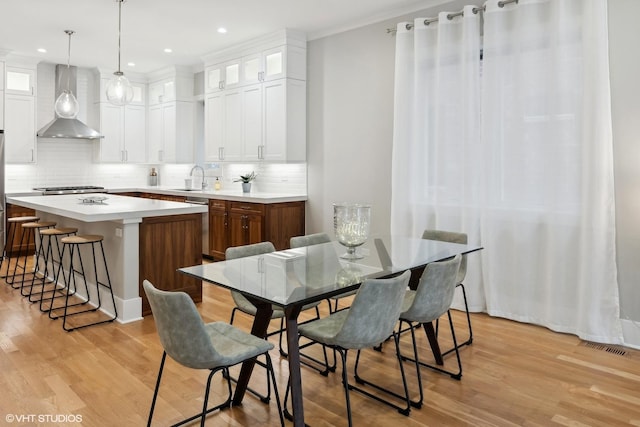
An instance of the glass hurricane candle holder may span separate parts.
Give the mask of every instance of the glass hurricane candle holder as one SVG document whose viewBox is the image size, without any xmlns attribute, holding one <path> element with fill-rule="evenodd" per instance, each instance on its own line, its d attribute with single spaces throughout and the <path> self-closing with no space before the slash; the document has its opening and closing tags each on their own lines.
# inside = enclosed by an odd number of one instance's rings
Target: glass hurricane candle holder
<svg viewBox="0 0 640 427">
<path fill-rule="evenodd" d="M 370 213 L 371 209 L 369 205 L 342 203 L 337 203 L 333 205 L 334 207 L 334 230 L 337 241 L 347 248 L 347 252 L 339 257 L 344 259 L 351 260 L 363 258 L 363 255 L 358 255 L 355 248 L 365 243 L 369 236 L 370 228 Z"/>
</svg>

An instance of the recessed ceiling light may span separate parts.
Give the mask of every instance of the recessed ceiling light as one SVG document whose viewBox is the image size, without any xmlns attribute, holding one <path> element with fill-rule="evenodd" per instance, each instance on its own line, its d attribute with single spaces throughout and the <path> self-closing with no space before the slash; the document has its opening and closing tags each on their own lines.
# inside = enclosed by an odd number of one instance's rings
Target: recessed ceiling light
<svg viewBox="0 0 640 427">
<path fill-rule="evenodd" d="M 131 62 L 128 62 L 127 65 L 131 67 L 135 67 L 135 63 Z"/>
<path fill-rule="evenodd" d="M 170 48 L 165 48 L 164 51 L 166 53 L 172 53 L 172 49 Z"/>
<path fill-rule="evenodd" d="M 221 34 L 223 34 L 227 33 L 227 29 L 223 27 L 221 27 L 217 29 L 217 32 Z"/>
<path fill-rule="evenodd" d="M 46 49 L 42 48 L 38 48 L 37 51 L 41 53 L 46 53 L 47 51 Z"/>
</svg>

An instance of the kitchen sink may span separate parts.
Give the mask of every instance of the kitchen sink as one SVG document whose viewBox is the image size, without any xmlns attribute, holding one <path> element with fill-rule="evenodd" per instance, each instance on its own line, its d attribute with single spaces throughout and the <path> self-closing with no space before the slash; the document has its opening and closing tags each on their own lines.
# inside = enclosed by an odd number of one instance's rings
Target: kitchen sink
<svg viewBox="0 0 640 427">
<path fill-rule="evenodd" d="M 201 190 L 195 189 L 179 188 L 175 188 L 177 189 L 173 189 L 171 190 L 178 191 L 203 191 Z"/>
</svg>

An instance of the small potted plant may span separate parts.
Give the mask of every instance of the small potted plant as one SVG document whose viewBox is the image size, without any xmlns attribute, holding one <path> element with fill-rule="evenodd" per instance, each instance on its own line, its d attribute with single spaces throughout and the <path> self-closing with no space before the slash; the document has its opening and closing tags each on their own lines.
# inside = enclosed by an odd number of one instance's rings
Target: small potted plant
<svg viewBox="0 0 640 427">
<path fill-rule="evenodd" d="M 242 184 L 243 193 L 249 193 L 251 189 L 251 181 L 252 181 L 256 178 L 256 174 L 253 170 L 251 173 L 244 175 L 240 175 L 240 177 L 239 178 L 234 180 L 234 182 L 241 182 Z"/>
</svg>

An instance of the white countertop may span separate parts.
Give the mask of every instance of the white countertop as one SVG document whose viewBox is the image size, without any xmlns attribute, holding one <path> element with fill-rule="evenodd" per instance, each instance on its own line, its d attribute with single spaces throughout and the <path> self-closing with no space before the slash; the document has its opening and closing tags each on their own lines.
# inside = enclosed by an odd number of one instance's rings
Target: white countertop
<svg viewBox="0 0 640 427">
<path fill-rule="evenodd" d="M 140 186 L 138 187 L 112 187 L 106 188 L 107 193 L 115 194 L 125 192 L 145 192 L 159 194 L 202 198 L 260 203 L 264 204 L 290 202 L 305 201 L 309 198 L 303 194 L 295 194 L 253 191 L 249 193 L 242 193 L 240 189 L 230 190 L 221 190 L 217 191 L 213 190 L 181 190 L 171 186 Z M 11 190 L 6 192 L 8 202 L 10 198 L 41 195 L 41 191 L 27 189 L 21 190 Z"/>
<path fill-rule="evenodd" d="M 185 190 L 167 186 L 143 186 L 145 187 L 121 188 L 107 188 L 109 193 L 137 191 L 161 194 L 225 200 L 251 202 L 267 204 L 300 201 L 306 201 L 308 196 L 301 194 L 274 193 L 272 192 L 259 192 L 253 191 L 249 193 L 243 193 L 240 189 L 228 190 L 225 189 L 216 191 L 211 189 L 204 190 Z"/>
<path fill-rule="evenodd" d="M 204 205 L 193 204 L 152 199 L 121 196 L 114 194 L 94 193 L 78 195 L 80 194 L 40 196 L 7 196 L 7 202 L 13 204 L 86 222 L 93 222 L 121 220 L 127 222 L 147 217 L 201 213 L 208 212 L 208 207 Z M 90 204 L 82 203 L 81 198 L 87 198 L 93 196 L 104 196 L 108 198 L 102 203 L 96 203 Z"/>
</svg>

